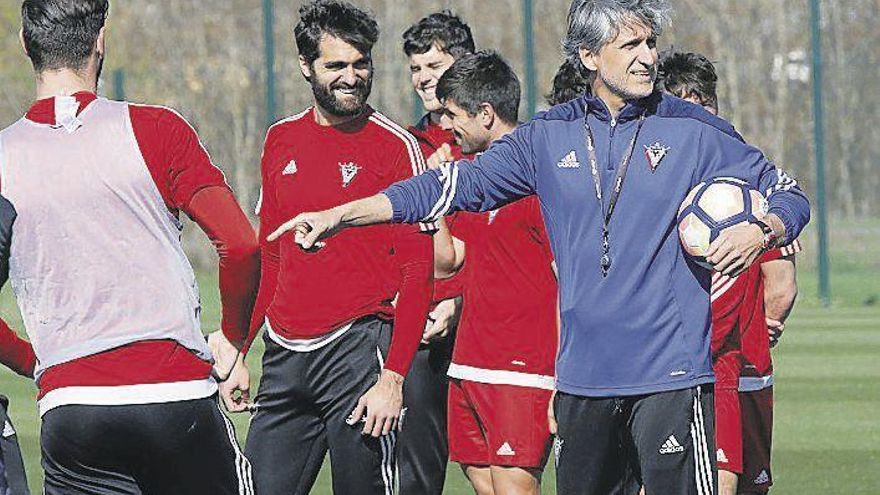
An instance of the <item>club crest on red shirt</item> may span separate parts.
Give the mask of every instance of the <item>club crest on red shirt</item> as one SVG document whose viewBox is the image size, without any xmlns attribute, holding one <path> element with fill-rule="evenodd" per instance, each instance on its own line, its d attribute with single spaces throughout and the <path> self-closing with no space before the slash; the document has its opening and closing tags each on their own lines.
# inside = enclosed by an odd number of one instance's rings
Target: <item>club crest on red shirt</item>
<svg viewBox="0 0 880 495">
<path fill-rule="evenodd" d="M 353 162 L 347 162 L 343 163 L 339 163 L 342 179 L 342 186 L 346 187 L 353 181 L 361 167 Z"/>
<path fill-rule="evenodd" d="M 663 145 L 658 141 L 649 146 L 645 145 L 645 155 L 651 168 L 652 173 L 653 173 L 670 150 L 671 148 Z"/>
</svg>

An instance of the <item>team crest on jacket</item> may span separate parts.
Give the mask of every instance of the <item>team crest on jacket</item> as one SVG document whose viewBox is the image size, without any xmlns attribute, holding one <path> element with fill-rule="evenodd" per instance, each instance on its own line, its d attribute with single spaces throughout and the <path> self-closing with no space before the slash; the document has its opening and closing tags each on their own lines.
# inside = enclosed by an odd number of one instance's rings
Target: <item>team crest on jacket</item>
<svg viewBox="0 0 880 495">
<path fill-rule="evenodd" d="M 645 145 L 645 155 L 651 168 L 652 173 L 656 170 L 660 163 L 671 149 L 670 147 L 665 146 L 658 141 L 649 146 Z"/>
<path fill-rule="evenodd" d="M 342 186 L 346 187 L 353 181 L 361 167 L 353 162 L 346 162 L 344 163 L 339 163 L 341 173 L 342 181 Z"/>
</svg>

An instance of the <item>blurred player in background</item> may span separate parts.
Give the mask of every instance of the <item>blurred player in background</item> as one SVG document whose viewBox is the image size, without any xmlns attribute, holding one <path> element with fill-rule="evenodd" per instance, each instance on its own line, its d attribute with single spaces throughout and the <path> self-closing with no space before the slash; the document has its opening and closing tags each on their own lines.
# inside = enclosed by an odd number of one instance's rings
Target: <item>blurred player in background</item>
<svg viewBox="0 0 880 495">
<path fill-rule="evenodd" d="M 591 74 L 586 71 L 582 64 L 576 64 L 566 59 L 559 67 L 553 79 L 552 83 L 551 92 L 545 97 L 548 104 L 552 106 L 558 105 L 580 97 L 589 90 L 591 82 Z"/>
<path fill-rule="evenodd" d="M 533 196 L 486 213 L 460 213 L 453 228 L 454 270 L 464 270 L 464 307 L 449 373 L 449 418 L 450 458 L 461 465 L 477 494 L 540 494 L 540 478 L 552 441 L 546 414 L 553 389 L 557 334 L 556 299 L 557 290 L 552 257 L 537 198 Z M 521 87 L 515 73 L 499 55 L 491 52 L 480 52 L 458 59 L 440 79 L 436 93 L 463 153 L 471 155 L 487 150 L 493 142 L 512 132 L 517 126 Z"/>
<path fill-rule="evenodd" d="M 218 350 L 215 374 L 226 375 L 245 339 L 258 282 L 257 244 L 253 229 L 192 128 L 180 115 L 168 108 L 108 101 L 95 95 L 105 53 L 105 22 L 109 6 L 107 0 L 25 0 L 22 5 L 22 44 L 36 71 L 36 100 L 21 120 L 0 132 L 0 190 L 5 198 L 0 206 L 0 283 L 9 278 L 35 352 L 45 493 L 253 494 L 249 465 L 239 449 L 231 424 L 218 407 L 210 353 L 199 326 L 200 303 L 196 279 L 181 245 L 180 211 L 189 215 L 213 241 L 219 254 L 223 331 L 211 339 Z M 28 375 L 35 368 L 33 358 L 12 360 L 18 371 Z M 21 355 L 29 352 L 17 342 Z"/>
<path fill-rule="evenodd" d="M 736 277 L 713 273 L 711 296 L 713 320 L 712 344 L 713 364 L 716 375 L 716 452 L 719 471 L 719 494 L 724 495 L 766 493 L 771 485 L 770 454 L 772 431 L 772 369 L 770 350 L 780 336 L 797 294 L 794 254 L 800 251 L 799 241 L 773 249 L 762 255 L 748 271 Z M 661 79 L 657 82 L 664 91 L 701 106 L 713 114 L 718 114 L 717 76 L 714 66 L 705 56 L 695 53 L 672 52 L 663 55 L 660 65 Z"/>
<path fill-rule="evenodd" d="M 422 341 L 404 385 L 404 401 L 406 405 L 406 427 L 402 429 L 398 439 L 398 461 L 401 493 L 432 495 L 442 493 L 445 479 L 448 456 L 447 423 L 447 373 L 455 337 L 455 324 L 460 315 L 461 301 L 461 284 L 457 277 L 435 281 L 434 299 L 437 303 L 429 315 L 429 319 Z M 403 36 L 403 49 L 408 58 L 412 85 L 427 112 L 419 122 L 408 129 L 418 140 L 424 155 L 429 157 L 441 148 L 460 158 L 460 151 L 450 130 L 441 125 L 442 105 L 436 97 L 436 87 L 441 76 L 455 60 L 474 51 L 474 41 L 469 26 L 448 10 L 428 15 L 406 30 Z M 446 276 L 455 260 L 441 258 L 437 253 L 448 253 L 451 242 L 448 235 L 448 225 L 454 224 L 453 218 L 438 222 L 439 233 L 434 236 L 436 276 Z"/>
<path fill-rule="evenodd" d="M 717 82 L 718 78 L 714 65 L 703 54 L 688 52 L 671 52 L 664 52 L 660 60 L 658 85 L 661 90 L 695 104 L 699 105 L 714 115 L 718 115 Z"/>
<path fill-rule="evenodd" d="M 256 491 L 262 495 L 305 494 L 310 492 L 329 448 L 334 494 L 391 494 L 396 482 L 395 442 L 403 404 L 403 382 L 423 334 L 431 297 L 433 261 L 431 233 L 426 226 L 382 226 L 349 233 L 319 251 L 302 251 L 290 237 L 269 243 L 265 238 L 289 215 L 375 194 L 395 181 L 423 172 L 424 163 L 416 138 L 367 104 L 373 77 L 371 50 L 380 33 L 374 17 L 344 1 L 318 0 L 303 4 L 294 32 L 301 72 L 312 88 L 315 105 L 270 127 L 262 155 L 262 193 L 259 211 L 262 249 L 262 276 L 252 329 L 257 330 L 265 316 L 263 371 L 245 450 L 253 462 Z M 229 396 L 247 385 L 223 388 Z"/>
</svg>

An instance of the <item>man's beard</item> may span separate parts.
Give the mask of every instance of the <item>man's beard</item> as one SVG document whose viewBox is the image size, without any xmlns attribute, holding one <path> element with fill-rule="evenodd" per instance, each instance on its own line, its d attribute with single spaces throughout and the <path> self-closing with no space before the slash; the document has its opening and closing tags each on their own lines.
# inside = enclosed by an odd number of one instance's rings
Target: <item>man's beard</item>
<svg viewBox="0 0 880 495">
<path fill-rule="evenodd" d="M 601 72 L 596 74 L 601 79 L 603 84 L 607 87 L 610 92 L 616 95 L 625 101 L 637 100 L 649 96 L 653 91 L 654 83 L 656 79 L 657 72 L 655 67 L 652 71 L 652 82 L 651 87 L 645 94 L 637 93 L 626 88 L 622 81 L 614 80 L 616 79 L 606 78 Z"/>
<path fill-rule="evenodd" d="M 354 116 L 363 112 L 366 106 L 367 100 L 371 92 L 372 82 L 372 77 L 366 80 L 359 80 L 353 87 L 356 92 L 352 95 L 354 98 L 354 102 L 344 102 L 338 99 L 334 93 L 334 89 L 343 89 L 351 87 L 343 84 L 334 84 L 330 86 L 324 86 L 317 82 L 316 78 L 312 77 L 310 82 L 315 99 L 318 105 L 324 110 L 333 115 L 340 117 Z"/>
</svg>

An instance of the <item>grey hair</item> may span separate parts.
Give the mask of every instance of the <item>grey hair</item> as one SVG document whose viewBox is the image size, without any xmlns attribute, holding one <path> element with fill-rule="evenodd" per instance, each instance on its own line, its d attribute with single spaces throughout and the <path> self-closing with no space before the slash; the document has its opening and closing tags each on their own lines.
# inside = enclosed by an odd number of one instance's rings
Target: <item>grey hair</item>
<svg viewBox="0 0 880 495">
<path fill-rule="evenodd" d="M 573 0 L 568 15 L 568 28 L 566 36 L 562 43 L 564 56 L 573 63 L 581 64 L 579 52 L 582 48 L 595 52 L 617 36 L 620 28 L 634 20 L 643 23 L 651 29 L 655 35 L 660 35 L 664 27 L 670 23 L 671 9 L 667 0 Z"/>
</svg>

